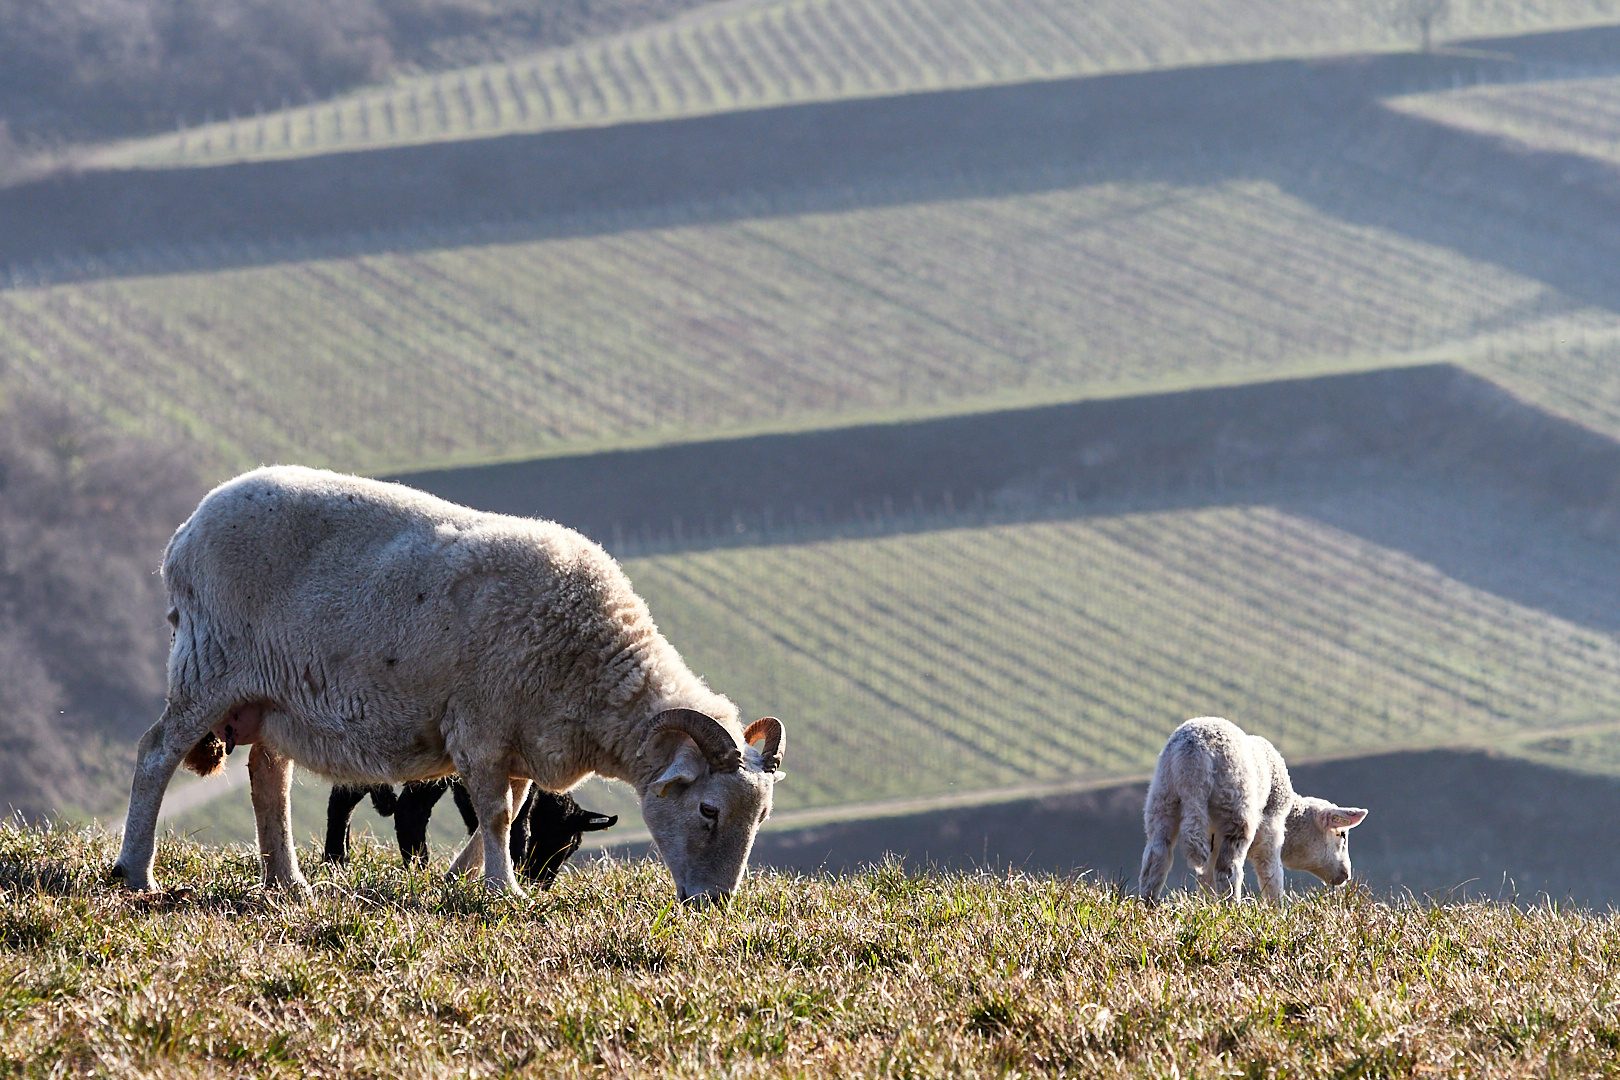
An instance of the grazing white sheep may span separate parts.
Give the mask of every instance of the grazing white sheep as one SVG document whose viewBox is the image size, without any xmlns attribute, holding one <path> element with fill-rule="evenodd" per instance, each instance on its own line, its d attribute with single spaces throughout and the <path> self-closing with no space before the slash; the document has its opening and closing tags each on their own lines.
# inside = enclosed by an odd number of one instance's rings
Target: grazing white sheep
<svg viewBox="0 0 1620 1080">
<path fill-rule="evenodd" d="M 250 744 L 249 773 L 266 883 L 306 889 L 291 843 L 288 793 L 294 761 L 347 785 L 423 780 L 460 772 L 481 823 L 463 855 L 481 859 L 489 887 L 517 891 L 508 839 L 512 816 L 531 780 L 550 791 L 568 790 L 592 773 L 626 780 L 640 793 L 646 822 L 682 898 L 722 898 L 738 887 L 759 822 L 769 813 L 784 737 L 781 722 L 768 717 L 742 729 L 735 706 L 692 673 L 659 631 L 615 560 L 582 535 L 555 523 L 472 511 L 403 486 L 299 467 L 273 467 L 247 473 L 210 492 L 169 543 L 163 566 L 173 629 L 166 712 L 140 740 L 117 875 L 137 890 L 151 885 L 155 822 L 164 790 L 181 759 L 200 773 L 210 771 L 237 744 Z"/>
<path fill-rule="evenodd" d="M 1184 854 L 1202 886 L 1217 896 L 1241 899 L 1244 858 L 1253 859 L 1262 894 L 1271 901 L 1281 900 L 1284 885 L 1283 868 L 1307 871 L 1335 886 L 1351 877 L 1347 832 L 1366 818 L 1367 810 L 1340 807 L 1324 800 L 1295 795 L 1283 758 L 1267 739 L 1247 734 L 1225 718 L 1205 717 L 1186 721 L 1170 737 L 1160 755 L 1148 793 L 1144 815 L 1147 836 L 1138 889 L 1143 900 L 1155 903 L 1170 870 L 1175 840 L 1180 835 Z"/>
</svg>

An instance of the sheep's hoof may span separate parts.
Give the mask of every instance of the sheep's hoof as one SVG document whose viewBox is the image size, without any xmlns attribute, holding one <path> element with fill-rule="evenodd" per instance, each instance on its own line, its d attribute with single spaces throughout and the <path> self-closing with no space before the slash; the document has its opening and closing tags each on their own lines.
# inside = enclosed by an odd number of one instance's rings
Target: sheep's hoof
<svg viewBox="0 0 1620 1080">
<path fill-rule="evenodd" d="M 264 881 L 264 886 L 266 891 L 294 901 L 306 901 L 313 898 L 313 890 L 307 879 L 301 876 Z"/>
<path fill-rule="evenodd" d="M 515 881 L 506 881 L 499 878 L 485 878 L 484 883 L 486 890 L 493 894 L 499 895 L 504 894 L 520 899 L 526 896 L 525 892 Z"/>
<path fill-rule="evenodd" d="M 132 875 L 120 861 L 109 868 L 108 875 L 109 880 L 122 882 L 127 892 L 142 893 L 152 891 L 153 887 L 147 875 Z"/>
</svg>

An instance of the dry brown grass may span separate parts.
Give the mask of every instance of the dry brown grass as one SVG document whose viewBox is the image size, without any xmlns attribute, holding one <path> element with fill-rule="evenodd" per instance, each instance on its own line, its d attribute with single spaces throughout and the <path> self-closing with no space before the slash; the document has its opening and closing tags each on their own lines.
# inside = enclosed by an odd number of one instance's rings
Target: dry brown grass
<svg viewBox="0 0 1620 1080">
<path fill-rule="evenodd" d="M 1183 899 L 1151 912 L 1092 883 L 1023 876 L 912 876 L 893 866 L 843 878 L 753 876 L 729 910 L 678 910 L 664 872 L 653 864 L 596 865 L 566 876 L 554 891 L 519 901 L 487 898 L 477 886 L 443 883 L 438 869 L 406 875 L 385 853 L 361 851 L 349 871 L 316 874 L 316 900 L 291 904 L 257 890 L 252 856 L 169 838 L 160 848 L 160 876 L 179 888 L 154 901 L 129 897 L 102 879 L 112 842 L 98 833 L 4 828 L 0 833 L 0 1066 L 5 1075 L 229 1076 L 872 1075 L 1487 1076 L 1608 1074 L 1620 1059 L 1620 926 L 1612 916 L 1542 908 L 1381 902 L 1362 892 L 1312 893 L 1281 909 Z"/>
</svg>

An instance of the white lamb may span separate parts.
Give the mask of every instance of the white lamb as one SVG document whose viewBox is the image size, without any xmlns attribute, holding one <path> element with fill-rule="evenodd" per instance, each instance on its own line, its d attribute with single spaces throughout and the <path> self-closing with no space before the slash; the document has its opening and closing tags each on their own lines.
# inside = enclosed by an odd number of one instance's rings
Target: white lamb
<svg viewBox="0 0 1620 1080">
<path fill-rule="evenodd" d="M 706 687 L 662 636 L 617 563 L 588 538 L 555 523 L 477 512 L 399 485 L 297 467 L 275 467 L 245 474 L 213 490 L 171 540 L 162 566 L 173 628 L 166 713 L 140 740 L 123 843 L 114 872 L 137 890 L 151 884 L 155 821 L 165 788 L 180 761 L 206 774 L 237 744 L 252 744 L 248 765 L 265 881 L 308 891 L 292 848 L 288 796 L 294 761 L 348 785 L 423 780 L 460 772 L 481 822 L 456 868 L 481 861 L 491 888 L 518 891 L 507 843 L 512 816 L 532 782 L 562 792 L 594 773 L 626 780 L 640 792 L 645 820 L 683 900 L 722 898 L 738 887 L 758 825 L 769 812 L 783 746 L 783 725 L 770 717 L 743 728 L 735 705 Z"/>
<path fill-rule="evenodd" d="M 1347 832 L 1366 817 L 1368 810 L 1340 807 L 1324 800 L 1295 795 L 1283 758 L 1270 742 L 1218 717 L 1203 717 L 1186 721 L 1172 734 L 1159 757 L 1144 811 L 1147 838 L 1138 887 L 1144 901 L 1155 903 L 1171 867 L 1174 843 L 1179 832 L 1184 854 L 1203 888 L 1215 895 L 1241 899 L 1244 858 L 1253 859 L 1262 895 L 1273 901 L 1281 900 L 1284 884 L 1283 867 L 1310 872 L 1331 885 L 1341 885 L 1351 877 Z"/>
</svg>

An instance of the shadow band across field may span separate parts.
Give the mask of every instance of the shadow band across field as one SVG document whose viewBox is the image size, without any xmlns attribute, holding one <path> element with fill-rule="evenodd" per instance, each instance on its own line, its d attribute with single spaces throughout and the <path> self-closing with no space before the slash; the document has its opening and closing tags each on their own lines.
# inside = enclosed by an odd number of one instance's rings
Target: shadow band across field
<svg viewBox="0 0 1620 1080">
<path fill-rule="evenodd" d="M 599 539 L 621 555 L 814 538 L 844 529 L 868 533 L 908 531 L 1030 516 L 1082 516 L 1169 505 L 1211 505 L 1286 500 L 1288 484 L 1313 491 L 1438 484 L 1449 493 L 1494 492 L 1513 504 L 1490 511 L 1498 518 L 1547 518 L 1577 542 L 1607 546 L 1620 531 L 1620 443 L 1527 405 L 1483 378 L 1446 363 L 929 419 L 715 441 L 402 475 L 394 478 L 459 503 L 497 512 L 554 519 Z M 1431 533 L 1341 515 L 1333 524 L 1411 552 L 1466 580 L 1488 571 L 1461 561 L 1463 547 L 1446 530 L 1471 530 L 1468 521 L 1447 522 L 1437 505 L 1426 517 Z M 1613 594 L 1617 615 L 1605 622 L 1600 606 L 1559 611 L 1559 601 L 1532 587 L 1541 570 L 1531 565 L 1523 574 L 1524 602 L 1582 621 L 1620 628 L 1620 593 Z M 1499 576 L 1484 585 L 1511 597 L 1519 586 Z M 1325 514 L 1306 498 L 1299 512 Z"/>
<path fill-rule="evenodd" d="M 1376 104 L 1383 96 L 1452 82 L 1519 78 L 1526 64 L 1514 54 L 1601 56 L 1620 31 L 1603 26 L 1578 33 L 1519 38 L 1466 53 L 1261 61 L 807 104 L 689 118 L 364 150 L 211 167 L 70 172 L 0 191 L 0 272 L 9 266 L 20 280 L 149 272 L 154 267 L 141 252 L 200 246 L 211 263 L 248 264 L 308 256 L 290 241 L 341 240 L 346 254 L 441 245 L 446 230 L 494 222 L 547 222 L 559 234 L 611 229 L 616 212 L 710 205 L 716 218 L 772 213 L 775 199 L 809 191 L 859 190 L 867 203 L 916 197 L 883 192 L 956 177 L 1000 177 L 1013 189 L 1041 185 L 1041 171 L 1099 162 L 1132 176 L 1148 161 L 1186 161 L 1258 145 L 1283 145 L 1326 130 L 1341 140 L 1368 126 L 1392 128 L 1377 135 L 1379 156 L 1418 156 L 1403 168 L 1456 158 L 1465 174 L 1486 167 L 1493 186 L 1511 188 L 1550 219 L 1604 222 L 1613 216 L 1615 196 L 1602 175 L 1571 185 L 1583 160 L 1566 155 L 1511 153 L 1485 139 L 1393 114 Z"/>
</svg>

